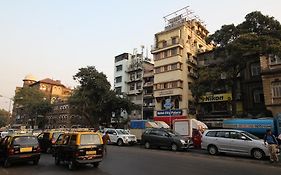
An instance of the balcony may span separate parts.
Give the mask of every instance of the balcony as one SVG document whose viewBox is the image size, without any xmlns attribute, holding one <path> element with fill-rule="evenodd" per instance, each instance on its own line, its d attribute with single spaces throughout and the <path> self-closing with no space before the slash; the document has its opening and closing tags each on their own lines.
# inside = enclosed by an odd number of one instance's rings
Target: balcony
<svg viewBox="0 0 281 175">
<path fill-rule="evenodd" d="M 149 87 L 153 86 L 154 83 L 152 82 L 147 82 L 145 83 L 144 83 L 143 87 Z"/>
<path fill-rule="evenodd" d="M 154 54 L 160 52 L 164 50 L 170 49 L 175 47 L 179 47 L 183 48 L 184 42 L 182 39 L 169 39 L 171 40 L 167 40 L 164 44 L 164 42 L 159 42 L 155 45 L 153 45 L 151 49 L 151 53 Z"/>
<path fill-rule="evenodd" d="M 138 63 L 134 63 L 130 65 L 129 66 L 126 72 L 128 73 L 133 71 L 142 70 L 143 68 L 142 63 L 140 62 L 136 62 Z"/>
<path fill-rule="evenodd" d="M 186 63 L 190 64 L 194 66 L 196 66 L 198 64 L 197 60 L 193 59 L 195 58 L 190 57 L 188 59 L 187 57 Z"/>
<path fill-rule="evenodd" d="M 143 96 L 144 100 L 145 99 L 153 98 L 153 93 L 144 93 Z"/>
<path fill-rule="evenodd" d="M 183 93 L 183 89 L 181 88 L 174 88 L 172 89 L 166 89 L 158 90 L 154 90 L 154 97 L 164 97 L 171 96 L 182 95 Z"/>
<path fill-rule="evenodd" d="M 125 82 L 127 83 L 139 81 L 142 81 L 142 77 L 132 77 L 127 81 Z"/>
</svg>

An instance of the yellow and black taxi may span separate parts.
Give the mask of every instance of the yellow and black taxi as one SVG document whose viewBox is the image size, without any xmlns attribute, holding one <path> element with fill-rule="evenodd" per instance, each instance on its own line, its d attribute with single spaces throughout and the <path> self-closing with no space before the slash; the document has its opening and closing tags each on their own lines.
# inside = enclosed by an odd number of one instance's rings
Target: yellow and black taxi
<svg viewBox="0 0 281 175">
<path fill-rule="evenodd" d="M 66 164 L 68 165 L 68 169 L 72 170 L 76 168 L 79 164 L 91 164 L 95 167 L 98 167 L 103 157 L 103 143 L 101 135 L 98 133 L 90 131 L 83 131 L 81 132 L 77 131 L 73 131 L 71 132 L 67 132 L 63 134 L 61 134 L 57 140 L 55 145 L 54 146 L 54 151 L 53 155 L 55 158 L 55 164 L 58 165 L 61 163 Z"/>
<path fill-rule="evenodd" d="M 65 131 L 59 130 L 47 130 L 38 135 L 38 139 L 40 147 L 42 152 L 46 153 L 50 153 L 52 150 L 52 146 L 56 141 L 59 136 L 60 135 Z"/>
<path fill-rule="evenodd" d="M 17 162 L 32 161 L 35 166 L 39 163 L 40 155 L 40 148 L 37 137 L 32 135 L 9 135 L 7 136 L 1 140 L 0 145 L 0 160 L 4 163 L 4 167 L 8 167 L 13 163 Z"/>
</svg>

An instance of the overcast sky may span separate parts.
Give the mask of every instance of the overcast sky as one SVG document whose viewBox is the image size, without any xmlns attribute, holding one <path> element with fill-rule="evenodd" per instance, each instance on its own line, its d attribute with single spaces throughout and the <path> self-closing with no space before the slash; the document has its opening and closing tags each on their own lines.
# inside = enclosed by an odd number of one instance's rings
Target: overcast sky
<svg viewBox="0 0 281 175">
<path fill-rule="evenodd" d="M 163 16 L 183 7 L 187 6 L 206 23 L 208 30 L 212 33 L 223 25 L 232 23 L 237 24 L 244 20 L 245 15 L 253 11 L 257 10 L 274 17 L 281 22 L 281 1 L 277 0 L 174 0 L 106 0 L 108 1 L 89 0 L 0 0 L 0 88 L 0 95 L 7 97 L 13 97 L 16 86 L 21 86 L 23 77 L 28 74 L 32 74 L 40 80 L 48 77 L 61 80 L 67 86 L 75 86 L 72 76 L 77 72 L 79 68 L 92 65 L 107 75 L 109 81 L 113 83 L 113 60 L 115 56 L 124 52 L 132 52 L 135 47 L 140 51 L 140 45 L 146 45 L 149 49 L 153 42 L 155 33 L 163 30 L 164 26 Z M 0 108 L 8 109 L 9 103 L 8 99 L 0 97 Z"/>
</svg>

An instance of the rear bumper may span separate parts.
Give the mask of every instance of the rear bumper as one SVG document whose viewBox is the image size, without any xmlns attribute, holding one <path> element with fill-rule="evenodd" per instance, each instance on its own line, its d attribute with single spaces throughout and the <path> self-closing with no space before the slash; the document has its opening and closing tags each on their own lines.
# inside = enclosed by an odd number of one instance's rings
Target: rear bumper
<svg viewBox="0 0 281 175">
<path fill-rule="evenodd" d="M 13 155 L 8 157 L 8 161 L 13 162 L 29 161 L 40 159 L 40 153 L 32 153 L 30 154 L 25 154 Z"/>
<path fill-rule="evenodd" d="M 76 162 L 80 164 L 86 164 L 91 163 L 100 162 L 102 161 L 102 157 L 104 156 L 100 155 L 94 155 L 92 156 L 86 156 L 80 157 L 76 159 Z"/>
</svg>

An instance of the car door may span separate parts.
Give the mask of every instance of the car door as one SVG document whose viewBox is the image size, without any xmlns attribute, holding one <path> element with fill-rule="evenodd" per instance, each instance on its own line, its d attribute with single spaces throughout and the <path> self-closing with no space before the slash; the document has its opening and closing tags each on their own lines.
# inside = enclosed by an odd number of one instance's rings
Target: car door
<svg viewBox="0 0 281 175">
<path fill-rule="evenodd" d="M 149 132 L 149 136 L 148 134 L 145 139 L 147 139 L 145 140 L 151 144 L 151 145 L 155 146 L 159 146 L 159 134 L 157 130 L 152 130 Z"/>
<path fill-rule="evenodd" d="M 158 136 L 157 141 L 158 139 L 159 146 L 164 147 L 170 147 L 171 145 L 171 139 L 172 139 L 171 137 L 167 132 L 163 131 L 158 131 Z"/>
<path fill-rule="evenodd" d="M 110 140 L 110 142 L 115 143 L 117 143 L 117 138 L 118 136 L 116 131 L 114 130 L 107 130 Z"/>
<path fill-rule="evenodd" d="M 229 131 L 217 131 L 215 139 L 215 145 L 217 146 L 219 151 L 223 152 L 227 152 L 231 151 L 230 144 L 230 138 L 229 133 L 230 135 Z"/>
<path fill-rule="evenodd" d="M 234 131 L 231 131 L 230 133 L 231 141 L 231 145 L 230 143 L 233 152 L 235 153 L 242 154 L 248 154 L 250 149 L 250 144 L 251 140 L 245 136 L 243 135 L 242 134 L 242 133 Z"/>
</svg>

